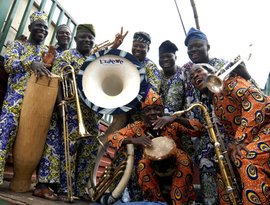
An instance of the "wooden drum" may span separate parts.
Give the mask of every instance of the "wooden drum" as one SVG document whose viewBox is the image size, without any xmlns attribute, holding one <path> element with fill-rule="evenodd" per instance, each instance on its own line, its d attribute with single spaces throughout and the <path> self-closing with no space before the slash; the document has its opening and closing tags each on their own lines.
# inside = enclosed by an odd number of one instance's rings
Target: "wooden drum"
<svg viewBox="0 0 270 205">
<path fill-rule="evenodd" d="M 165 136 L 163 136 L 152 139 L 152 146 L 144 149 L 144 154 L 145 158 L 151 159 L 151 163 L 155 172 L 158 176 L 171 176 L 172 174 L 175 170 L 176 165 L 176 161 L 174 156 L 174 152 L 176 148 L 176 144 L 173 139 L 170 138 Z"/>
<path fill-rule="evenodd" d="M 50 78 L 43 76 L 37 80 L 33 73 L 28 81 L 22 105 L 19 122 L 19 126 L 13 152 L 14 168 L 14 176 L 10 184 L 10 189 L 16 192 L 25 192 L 29 191 L 31 184 L 31 177 L 37 166 L 41 158 L 46 140 L 51 118 L 56 100 L 59 86 L 59 78 L 57 75 Z"/>
</svg>

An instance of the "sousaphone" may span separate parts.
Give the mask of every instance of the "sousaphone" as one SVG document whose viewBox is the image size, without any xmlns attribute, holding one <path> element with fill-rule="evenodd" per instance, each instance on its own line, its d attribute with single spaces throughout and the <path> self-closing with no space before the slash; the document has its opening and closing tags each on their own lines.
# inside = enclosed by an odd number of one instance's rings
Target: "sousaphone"
<svg viewBox="0 0 270 205">
<path fill-rule="evenodd" d="M 130 111 L 134 108 L 138 107 L 138 105 L 145 96 L 147 92 L 147 81 L 145 69 L 137 59 L 131 54 L 125 51 L 116 49 L 109 50 L 104 50 L 97 52 L 89 57 L 87 59 L 81 67 L 77 76 L 77 82 L 78 92 L 82 100 L 85 104 L 96 112 L 100 114 L 115 115 Z M 134 158 L 134 148 L 131 144 L 126 147 L 122 153 L 115 153 L 113 159 L 106 149 L 110 148 L 108 141 L 104 144 L 101 143 L 97 156 L 92 176 L 87 189 L 89 196 L 93 202 L 99 201 L 103 204 L 112 204 L 119 198 L 120 198 L 128 182 L 132 171 Z M 105 168 L 104 175 L 97 180 L 98 168 L 102 158 L 104 158 L 104 153 L 107 158 L 111 158 L 109 166 Z"/>
<path fill-rule="evenodd" d="M 87 59 L 80 69 L 77 77 L 79 94 L 85 104 L 95 111 L 100 114 L 105 114 L 114 115 L 129 111 L 134 108 L 136 108 L 139 102 L 145 97 L 147 89 L 147 81 L 145 69 L 137 59 L 131 54 L 125 51 L 116 49 L 109 50 L 103 50 L 92 55 Z"/>
</svg>

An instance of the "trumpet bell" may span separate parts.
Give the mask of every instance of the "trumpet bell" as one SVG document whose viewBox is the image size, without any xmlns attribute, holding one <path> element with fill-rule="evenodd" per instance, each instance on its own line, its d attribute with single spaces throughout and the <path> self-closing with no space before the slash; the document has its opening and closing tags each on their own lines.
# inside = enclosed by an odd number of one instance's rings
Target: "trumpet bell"
<svg viewBox="0 0 270 205">
<path fill-rule="evenodd" d="M 216 93 L 220 93 L 222 91 L 223 87 L 223 80 L 218 77 L 214 74 L 209 74 L 211 75 L 208 75 L 205 82 L 207 87 L 211 92 Z"/>
<path fill-rule="evenodd" d="M 80 69 L 77 80 L 79 94 L 85 104 L 95 111 L 101 114 L 119 114 L 123 112 L 126 112 L 137 106 L 137 105 L 145 95 L 147 90 L 147 82 L 145 70 L 134 56 L 127 52 L 116 49 L 112 49 L 110 50 L 102 50 L 88 57 Z"/>
</svg>

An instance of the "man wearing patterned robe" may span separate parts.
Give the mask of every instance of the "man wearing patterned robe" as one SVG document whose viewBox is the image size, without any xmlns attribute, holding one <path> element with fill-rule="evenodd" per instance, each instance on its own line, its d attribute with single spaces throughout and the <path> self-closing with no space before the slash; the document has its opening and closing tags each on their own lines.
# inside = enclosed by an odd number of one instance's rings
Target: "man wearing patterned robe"
<svg viewBox="0 0 270 205">
<path fill-rule="evenodd" d="M 202 31 L 192 28 L 191 28 L 187 34 L 185 41 L 185 45 L 187 46 L 187 53 L 191 61 L 185 64 L 182 68 L 185 85 L 185 94 L 187 103 L 186 108 L 193 103 L 198 101 L 204 103 L 208 107 L 210 114 L 212 109 L 212 104 L 209 100 L 196 90 L 190 81 L 190 72 L 191 68 L 194 63 L 207 63 L 213 66 L 219 70 L 226 62 L 225 60 L 218 58 L 210 58 L 209 55 L 210 46 L 206 35 Z M 200 180 L 202 195 L 202 200 L 205 205 L 214 205 L 219 204 L 219 199 L 217 173 L 217 166 L 214 160 L 214 154 L 215 156 L 214 148 L 207 132 L 199 138 L 193 140 L 195 151 L 194 155 L 195 157 L 195 161 L 199 167 L 200 173 Z M 202 113 L 199 109 L 193 109 L 193 112 L 188 112 L 194 117 L 198 119 L 203 123 L 206 122 Z"/>
<path fill-rule="evenodd" d="M 67 109 L 66 111 L 69 137 L 70 141 L 69 147 L 71 167 L 71 176 L 73 195 L 83 198 L 88 196 L 85 191 L 90 178 L 90 174 L 94 165 L 98 146 L 98 142 L 95 138 L 98 134 L 98 119 L 101 117 L 83 103 L 80 103 L 84 123 L 87 131 L 89 132 L 90 136 L 82 138 L 78 132 L 78 112 L 77 114 L 76 102 L 67 102 Z M 67 196 L 68 191 L 65 153 L 63 135 L 63 129 L 62 120 L 58 120 L 53 119 L 49 130 L 47 140 L 42 158 L 39 166 L 38 175 L 38 184 L 33 194 L 50 200 L 60 200 L 65 201 L 69 200 Z M 76 76 L 81 66 L 90 55 L 94 44 L 95 36 L 95 31 L 92 24 L 78 24 L 75 40 L 76 42 L 76 48 L 64 51 L 55 61 L 52 70 L 54 74 L 60 75 L 61 69 L 67 66 L 73 66 Z M 127 33 L 123 35 L 121 29 L 121 34 L 117 34 L 113 46 L 117 48 L 121 44 Z M 54 191 L 59 195 L 55 195 L 48 187 L 53 187 L 53 184 L 57 186 Z M 62 116 L 62 111 L 59 111 L 60 116 Z M 59 104 L 57 109 L 62 108 Z M 61 99 L 62 94 L 60 94 Z"/>
<path fill-rule="evenodd" d="M 228 75 L 224 82 L 222 90 L 220 93 L 213 93 L 209 91 L 204 82 L 208 74 L 211 73 L 208 68 L 196 65 L 190 70 L 190 76 L 192 84 L 199 90 L 206 95 L 209 99 L 213 101 L 214 111 L 216 115 L 226 130 L 227 135 L 232 137 L 234 139 L 228 146 L 229 154 L 236 167 L 241 179 L 243 185 L 242 196 L 243 204 L 247 205 L 258 204 L 266 205 L 270 203 L 270 191 L 269 193 L 270 180 L 269 176 L 270 172 L 270 97 L 265 95 L 257 86 L 253 81 L 248 73 L 244 64 L 240 64 L 235 70 Z"/>
<path fill-rule="evenodd" d="M 31 73 L 35 73 L 38 76 L 51 74 L 47 68 L 49 66 L 44 63 L 42 58 L 47 52 L 49 48 L 43 44 L 48 33 L 48 28 L 47 15 L 43 12 L 34 12 L 30 17 L 30 23 L 29 27 L 30 35 L 28 39 L 22 40 L 16 40 L 7 46 L 7 53 L 5 56 L 5 69 L 9 76 L 8 79 L 7 91 L 5 97 L 0 118 L 0 184 L 2 184 L 6 159 L 8 153 L 12 148 L 17 134 L 19 118 L 25 90 L 27 82 L 30 77 Z"/>
<path fill-rule="evenodd" d="M 151 142 L 150 136 L 154 137 L 167 136 L 175 141 L 177 148 L 173 152 L 173 158 L 175 158 L 175 169 L 172 174 L 172 182 L 170 192 L 170 197 L 172 204 L 181 205 L 186 205 L 192 202 L 194 199 L 195 194 L 192 182 L 192 163 L 189 157 L 182 147 L 181 140 L 181 134 L 185 133 L 192 136 L 199 136 L 202 130 L 201 124 L 195 120 L 188 120 L 181 118 L 188 125 L 186 126 L 176 122 L 167 125 L 161 129 L 154 130 L 154 126 L 153 124 L 158 118 L 163 116 L 164 112 L 163 104 L 160 96 L 155 93 L 151 88 L 142 104 L 142 121 L 138 121 L 129 124 L 124 128 L 109 135 L 108 139 L 114 147 L 119 148 L 124 145 L 129 144 L 134 144 L 137 148 L 142 150 L 145 147 L 151 146 Z M 164 197 L 162 196 L 160 186 L 156 177 L 155 170 L 151 163 L 151 160 L 143 156 L 142 156 L 136 168 L 138 173 L 139 178 L 138 181 L 144 193 L 144 199 L 151 201 L 165 201 Z"/>
</svg>

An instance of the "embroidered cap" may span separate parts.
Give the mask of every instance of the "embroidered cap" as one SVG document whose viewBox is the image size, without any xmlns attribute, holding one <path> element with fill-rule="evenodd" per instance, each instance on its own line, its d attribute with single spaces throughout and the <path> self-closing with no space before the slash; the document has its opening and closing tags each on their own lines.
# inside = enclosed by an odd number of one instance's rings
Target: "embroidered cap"
<svg viewBox="0 0 270 205">
<path fill-rule="evenodd" d="M 32 23 L 38 20 L 42 20 L 47 22 L 48 20 L 48 15 L 43 11 L 38 11 L 34 12 L 32 15 L 31 13 L 30 19 L 30 23 Z"/>
<path fill-rule="evenodd" d="M 191 28 L 188 32 L 186 38 L 184 42 L 186 46 L 187 46 L 190 41 L 195 39 L 199 39 L 208 41 L 207 37 L 204 33 L 197 29 L 193 28 Z"/>
<path fill-rule="evenodd" d="M 151 38 L 149 34 L 145 32 L 135 32 L 133 37 L 133 41 L 137 41 L 145 43 L 149 45 L 151 42 Z"/>
</svg>

